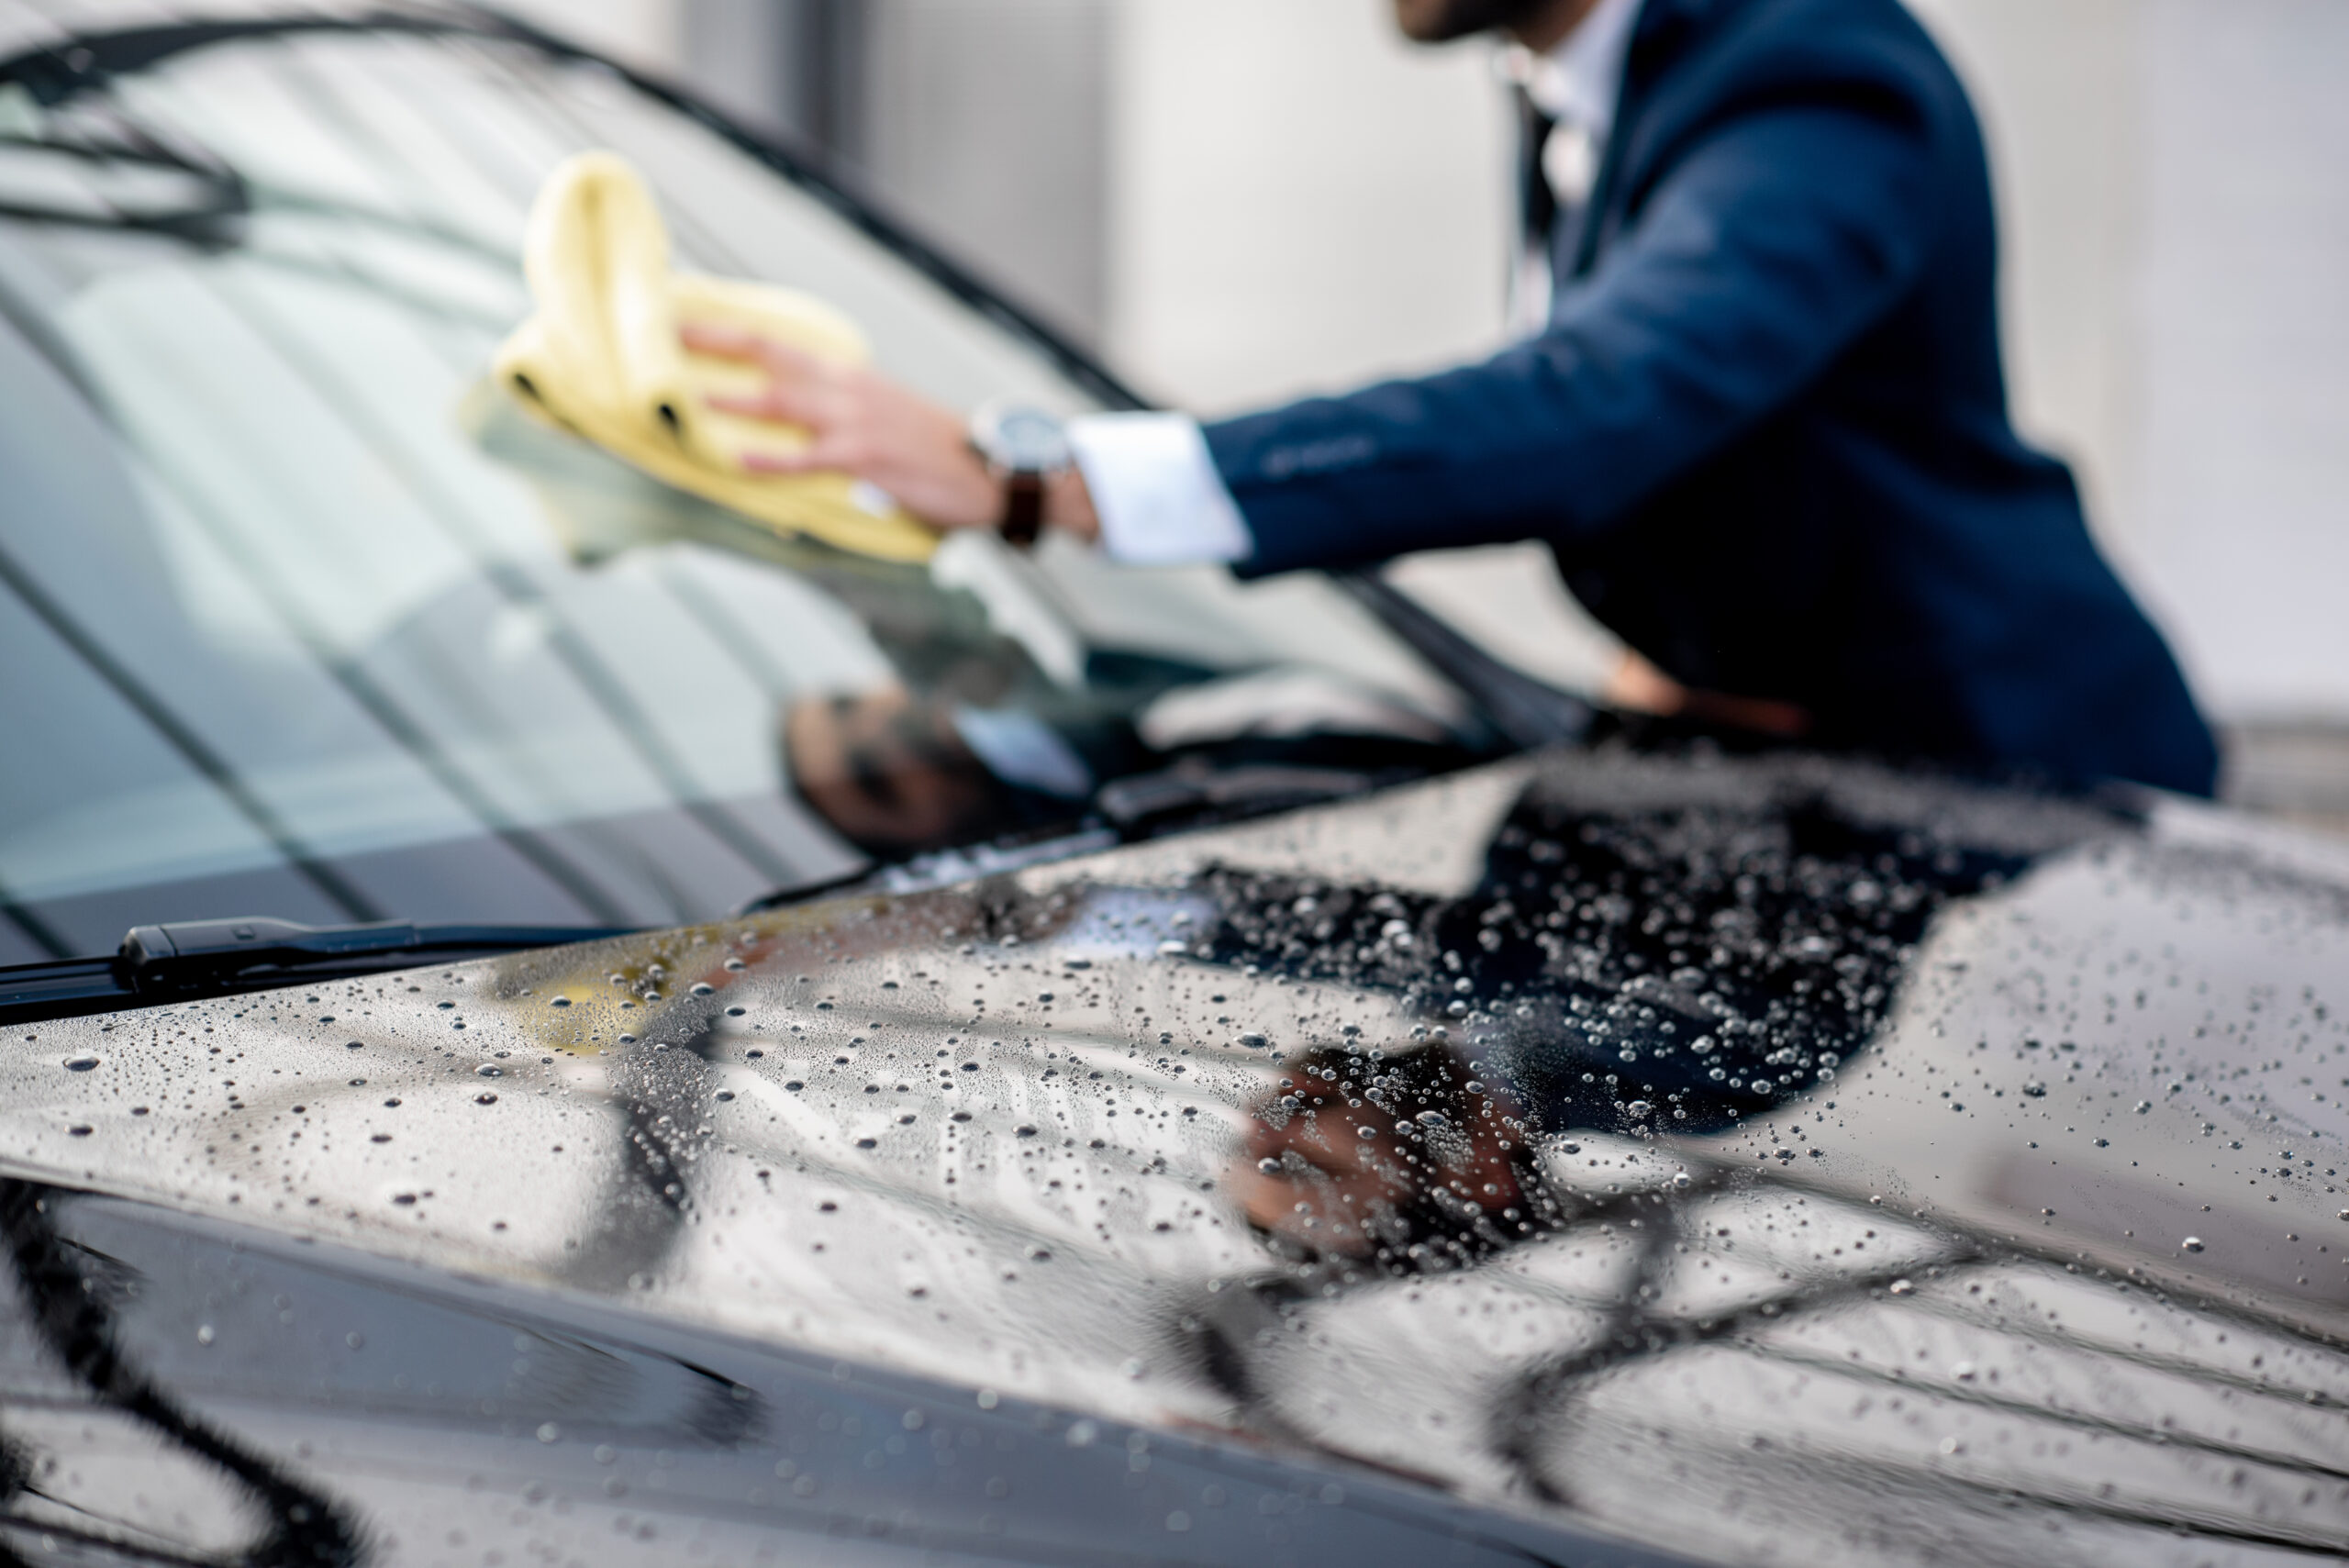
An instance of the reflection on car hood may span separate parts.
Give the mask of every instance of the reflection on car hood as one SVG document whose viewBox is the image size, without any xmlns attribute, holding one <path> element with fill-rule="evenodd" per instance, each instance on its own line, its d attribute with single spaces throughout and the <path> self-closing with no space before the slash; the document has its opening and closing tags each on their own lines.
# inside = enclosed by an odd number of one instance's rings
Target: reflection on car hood
<svg viewBox="0 0 2349 1568">
<path fill-rule="evenodd" d="M 2349 854 L 2182 802 L 2055 802 L 1811 759 L 1562 755 L 935 894 L 852 901 L 490 962 L 38 1027 L 7 1040 L 0 1151 L 15 1175 L 618 1305 L 634 1314 L 1151 1428 L 1212 1434 L 1387 1471 L 1520 1518 L 1570 1522 L 1726 1562 L 2199 1562 L 2325 1556 L 2349 1533 L 2349 1204 L 2340 1174 L 2349 1073 Z"/>
</svg>

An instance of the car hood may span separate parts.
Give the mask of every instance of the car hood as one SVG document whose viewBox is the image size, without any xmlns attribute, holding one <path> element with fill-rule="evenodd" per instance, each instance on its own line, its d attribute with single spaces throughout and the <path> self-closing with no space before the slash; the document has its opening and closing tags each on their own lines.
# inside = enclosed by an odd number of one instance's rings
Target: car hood
<svg viewBox="0 0 2349 1568">
<path fill-rule="evenodd" d="M 2331 1551 L 2349 1529 L 2349 1204 L 2340 1177 L 2349 1081 L 2349 853 L 2167 797 L 2058 800 L 1809 756 L 1552 754 L 1241 828 L 1197 834 L 935 893 L 864 897 L 517 958 L 24 1028 L 6 1040 L 0 1156 L 10 1176 L 621 1310 L 639 1319 L 812 1353 L 1064 1412 L 1379 1471 L 1507 1515 L 1576 1524 L 1725 1562 L 2172 1561 Z"/>
</svg>

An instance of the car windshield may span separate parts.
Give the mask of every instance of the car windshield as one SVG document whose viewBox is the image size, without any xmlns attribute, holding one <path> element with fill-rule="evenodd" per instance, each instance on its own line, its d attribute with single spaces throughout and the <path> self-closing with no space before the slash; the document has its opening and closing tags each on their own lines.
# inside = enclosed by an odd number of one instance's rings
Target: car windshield
<svg viewBox="0 0 2349 1568">
<path fill-rule="evenodd" d="M 1312 573 L 1241 585 L 1219 570 L 1124 572 L 1063 542 L 1023 555 L 990 538 L 957 537 L 925 566 L 883 563 L 784 535 L 642 477 L 600 451 L 529 423 L 484 377 L 495 346 L 530 309 L 518 262 L 526 210 L 549 170 L 584 149 L 620 152 L 658 193 L 682 267 L 809 290 L 857 321 L 885 372 L 957 408 L 1001 396 L 1074 414 L 1117 395 L 1043 339 L 885 244 L 852 206 L 604 64 L 491 31 L 314 25 L 125 53 L 1 39 L 0 309 L 0 962 L 109 950 L 130 922 L 251 914 L 318 921 L 398 917 L 646 925 L 707 917 L 767 890 L 815 884 L 919 850 L 1060 830 L 1119 777 L 1241 766 L 1381 777 L 1460 761 L 1478 743 L 1468 705 L 1338 585 Z"/>
</svg>

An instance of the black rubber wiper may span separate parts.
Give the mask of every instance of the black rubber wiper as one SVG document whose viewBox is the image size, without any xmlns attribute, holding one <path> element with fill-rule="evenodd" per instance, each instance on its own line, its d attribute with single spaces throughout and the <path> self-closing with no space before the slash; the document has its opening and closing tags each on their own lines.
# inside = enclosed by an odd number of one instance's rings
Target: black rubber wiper
<svg viewBox="0 0 2349 1568">
<path fill-rule="evenodd" d="M 1496 730 L 1516 750 L 1585 740 L 1590 734 L 1597 716 L 1589 703 L 1512 667 L 1485 651 L 1450 623 L 1373 571 L 1332 572 L 1331 580 L 1468 696 Z"/>
<path fill-rule="evenodd" d="M 0 1024 L 117 1009 L 172 1000 L 223 995 L 281 984 L 401 968 L 438 960 L 479 957 L 628 935 L 629 928 L 440 924 L 404 921 L 316 926 L 273 918 L 254 917 L 180 922 L 134 927 L 112 956 L 61 960 L 0 968 Z"/>
</svg>

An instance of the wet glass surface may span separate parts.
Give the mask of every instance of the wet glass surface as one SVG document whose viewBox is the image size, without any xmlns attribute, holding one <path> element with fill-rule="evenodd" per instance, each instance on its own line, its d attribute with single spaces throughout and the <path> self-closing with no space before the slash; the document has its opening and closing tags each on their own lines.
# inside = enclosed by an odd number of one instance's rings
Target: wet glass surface
<svg viewBox="0 0 2349 1568">
<path fill-rule="evenodd" d="M 1123 571 L 1062 539 L 1029 553 L 967 533 L 924 564 L 878 562 L 779 533 L 651 481 L 597 450 L 536 427 L 483 381 L 496 345 L 531 309 L 519 262 L 526 215 L 543 178 L 568 155 L 606 147 L 634 161 L 661 196 L 683 268 L 809 290 L 860 323 L 881 369 L 953 408 L 1003 396 L 1068 413 L 1098 406 L 1081 370 L 862 229 L 857 214 L 599 64 L 464 30 L 263 30 L 81 75 L 39 50 L 78 17 L 93 28 L 160 27 L 170 9 L 0 5 L 0 730 L 41 765 L 0 768 L 0 964 L 111 951 L 129 925 L 257 913 L 317 923 L 395 918 L 651 927 L 718 917 L 774 888 L 814 886 L 912 851 L 1052 828 L 1083 815 L 1098 785 L 1191 757 L 1423 773 L 1490 751 L 1456 693 L 1321 575 L 1243 586 L 1220 570 Z M 116 187 L 159 172 L 206 197 L 150 209 Z"/>
<path fill-rule="evenodd" d="M 2349 1075 L 2349 864 L 2335 847 L 2170 800 L 2055 801 L 1809 759 L 1565 754 L 929 895 L 854 900 L 518 959 L 10 1030 L 0 1092 L 0 1159 L 17 1175 L 500 1282 L 553 1313 L 583 1301 L 665 1331 L 725 1335 L 1083 1421 L 1288 1457 L 1532 1528 L 1586 1529 L 1722 1562 L 2261 1562 L 2329 1560 L 2349 1529 L 2349 1199 L 2341 1173 Z M 148 1288 L 194 1314 L 194 1288 L 164 1269 Z"/>
</svg>

